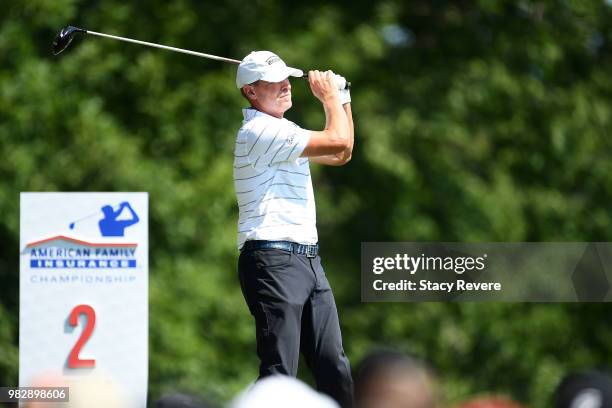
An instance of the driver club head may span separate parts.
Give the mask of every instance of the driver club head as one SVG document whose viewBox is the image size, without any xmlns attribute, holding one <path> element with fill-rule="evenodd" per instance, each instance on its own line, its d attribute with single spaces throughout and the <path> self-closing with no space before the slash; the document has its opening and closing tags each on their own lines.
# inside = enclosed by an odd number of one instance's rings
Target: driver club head
<svg viewBox="0 0 612 408">
<path fill-rule="evenodd" d="M 53 42 L 52 47 L 52 51 L 53 55 L 58 55 L 68 47 L 72 41 L 75 35 L 80 32 L 86 33 L 86 30 L 82 29 L 72 26 L 67 26 L 62 29 Z"/>
</svg>

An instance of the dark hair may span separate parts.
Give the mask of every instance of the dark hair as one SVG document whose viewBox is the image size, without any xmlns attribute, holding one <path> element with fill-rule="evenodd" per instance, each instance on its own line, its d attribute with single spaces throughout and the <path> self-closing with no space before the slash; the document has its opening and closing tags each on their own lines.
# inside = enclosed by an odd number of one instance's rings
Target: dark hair
<svg viewBox="0 0 612 408">
<path fill-rule="evenodd" d="M 599 371 L 587 371 L 583 372 L 576 372 L 566 375 L 558 386 L 555 392 L 555 408 L 567 408 L 572 406 L 579 399 L 584 400 L 588 398 L 596 402 L 600 408 L 612 408 L 612 377 L 606 373 Z"/>
<path fill-rule="evenodd" d="M 378 349 L 368 354 L 356 367 L 353 372 L 355 395 L 357 400 L 361 399 L 366 391 L 368 383 L 386 375 L 391 372 L 395 372 L 399 371 L 409 373 L 416 373 L 421 374 L 435 382 L 435 372 L 426 361 L 412 354 L 402 352 L 392 349 Z M 433 395 L 431 397 L 437 400 L 439 396 Z"/>
<path fill-rule="evenodd" d="M 154 402 L 153 407 L 156 408 L 212 408 L 217 406 L 194 395 L 183 393 L 174 393 L 172 394 L 167 394 L 162 396 Z"/>
<path fill-rule="evenodd" d="M 431 369 L 427 363 L 422 359 L 414 355 L 405 353 L 392 349 L 378 349 L 368 354 L 356 367 L 354 371 L 354 375 L 356 382 L 364 382 L 378 374 L 389 369 L 400 368 L 411 370 L 424 370 L 429 374 L 433 374 Z"/>
</svg>

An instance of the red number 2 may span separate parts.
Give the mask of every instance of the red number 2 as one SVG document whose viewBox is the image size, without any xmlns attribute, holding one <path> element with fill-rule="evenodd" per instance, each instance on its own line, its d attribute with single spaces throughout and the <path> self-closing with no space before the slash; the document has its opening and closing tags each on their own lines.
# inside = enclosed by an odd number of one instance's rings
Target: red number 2
<svg viewBox="0 0 612 408">
<path fill-rule="evenodd" d="M 69 354 L 68 363 L 68 368 L 86 368 L 95 367 L 95 360 L 93 359 L 84 360 L 79 358 L 79 354 L 81 350 L 90 337 L 94 329 L 96 317 L 94 309 L 91 306 L 82 304 L 75 307 L 71 312 L 69 318 L 69 324 L 75 328 L 78 324 L 78 317 L 83 313 L 87 318 L 87 323 L 79 339 Z"/>
</svg>

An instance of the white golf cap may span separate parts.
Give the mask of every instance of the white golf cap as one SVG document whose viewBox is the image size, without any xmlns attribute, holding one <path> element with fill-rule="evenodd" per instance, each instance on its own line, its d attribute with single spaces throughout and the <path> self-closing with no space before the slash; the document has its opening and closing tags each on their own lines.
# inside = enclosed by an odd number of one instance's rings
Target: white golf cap
<svg viewBox="0 0 612 408">
<path fill-rule="evenodd" d="M 331 398 L 312 389 L 307 385 L 296 378 L 280 375 L 272 375 L 259 380 L 232 401 L 229 408 L 285 408 L 289 407 L 294 408 L 340 408 L 336 402 Z"/>
<path fill-rule="evenodd" d="M 303 76 L 303 71 L 295 68 L 288 67 L 282 59 L 275 54 L 269 51 L 253 51 L 242 60 L 238 67 L 236 79 L 237 88 L 242 88 L 245 84 L 250 84 L 259 80 L 263 80 L 269 82 L 278 82 L 282 81 L 290 76 L 297 77 Z"/>
</svg>

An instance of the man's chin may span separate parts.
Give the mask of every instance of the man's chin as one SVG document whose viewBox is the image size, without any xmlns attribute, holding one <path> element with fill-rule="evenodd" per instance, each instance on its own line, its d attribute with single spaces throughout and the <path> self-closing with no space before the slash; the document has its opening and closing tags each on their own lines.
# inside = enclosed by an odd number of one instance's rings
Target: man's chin
<svg viewBox="0 0 612 408">
<path fill-rule="evenodd" d="M 289 100 L 283 103 L 282 106 L 284 110 L 285 111 L 289 110 L 292 106 L 292 102 L 290 98 Z"/>
</svg>

